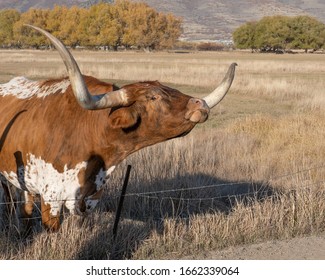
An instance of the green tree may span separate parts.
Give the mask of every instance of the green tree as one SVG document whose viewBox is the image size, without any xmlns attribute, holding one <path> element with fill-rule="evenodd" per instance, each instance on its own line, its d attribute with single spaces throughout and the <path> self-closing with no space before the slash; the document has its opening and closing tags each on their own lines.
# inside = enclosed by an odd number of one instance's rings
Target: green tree
<svg viewBox="0 0 325 280">
<path fill-rule="evenodd" d="M 257 23 L 255 22 L 249 22 L 245 24 L 236 29 L 233 33 L 233 38 L 235 45 L 236 48 L 243 49 L 250 49 L 253 51 L 252 52 L 257 48 L 256 43 L 256 38 L 255 40 L 256 35 L 256 31 Z"/>
<path fill-rule="evenodd" d="M 314 18 L 309 16 L 298 16 L 293 18 L 290 24 L 293 39 L 291 43 L 291 47 L 294 48 L 304 49 L 306 53 L 310 49 L 317 50 L 324 46 L 325 42 L 325 25 L 321 22 Z"/>
<path fill-rule="evenodd" d="M 284 50 L 288 48 L 296 48 L 308 50 L 308 49 L 312 49 L 316 50 L 324 46 L 325 40 L 325 25 L 319 21 L 309 16 L 298 16 L 294 17 L 280 16 L 263 17 L 261 20 L 255 23 L 246 23 L 235 30 L 233 34 L 234 43 L 237 48 L 256 48 L 262 50 L 274 51 L 280 49 Z"/>
<path fill-rule="evenodd" d="M 270 17 L 265 17 L 258 22 L 255 35 L 255 43 L 258 48 L 262 49 L 275 50 L 280 49 L 285 50 L 288 44 L 291 40 L 290 34 L 290 29 L 288 25 L 289 21 L 289 18 L 285 16 L 274 16 Z"/>
</svg>

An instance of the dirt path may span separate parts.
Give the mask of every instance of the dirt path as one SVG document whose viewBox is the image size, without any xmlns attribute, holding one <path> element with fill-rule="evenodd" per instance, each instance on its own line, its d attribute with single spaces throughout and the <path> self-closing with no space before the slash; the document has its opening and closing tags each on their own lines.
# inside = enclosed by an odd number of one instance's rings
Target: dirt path
<svg viewBox="0 0 325 280">
<path fill-rule="evenodd" d="M 225 260 L 229 259 L 236 260 L 304 260 L 325 260 L 325 236 L 312 236 L 310 237 L 304 237 L 287 240 L 281 240 L 270 241 L 262 243 L 228 248 L 227 250 L 207 252 L 200 255 L 186 257 L 183 259 L 216 259 Z"/>
</svg>

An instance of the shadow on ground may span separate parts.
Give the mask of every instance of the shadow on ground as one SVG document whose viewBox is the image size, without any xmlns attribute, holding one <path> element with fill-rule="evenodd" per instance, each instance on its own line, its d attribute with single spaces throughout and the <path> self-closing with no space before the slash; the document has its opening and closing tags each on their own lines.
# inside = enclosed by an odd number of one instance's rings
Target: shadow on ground
<svg viewBox="0 0 325 280">
<path fill-rule="evenodd" d="M 189 174 L 170 179 L 156 180 L 141 185 L 141 189 L 131 180 L 127 190 L 116 237 L 112 235 L 115 215 L 120 195 L 120 188 L 115 192 L 109 192 L 103 197 L 97 213 L 97 218 L 91 216 L 83 220 L 80 224 L 82 230 L 93 232 L 87 240 L 83 244 L 74 255 L 74 259 L 130 259 L 135 251 L 143 242 L 149 238 L 153 231 L 162 234 L 164 230 L 164 218 L 170 218 L 184 222 L 188 221 L 192 215 L 201 215 L 220 212 L 226 215 L 230 214 L 239 202 L 247 204 L 258 201 L 262 201 L 277 194 L 273 188 L 265 184 L 257 182 L 234 182 L 221 180 L 215 177 L 202 174 Z M 27 242 L 22 242 L 21 235 L 16 235 L 20 238 L 13 238 L 14 235 L 8 236 L 8 227 L 4 227 L 1 231 L 0 240 L 5 240 L 6 246 L 0 246 L 0 254 L 8 244 L 14 248 L 22 249 L 26 246 L 30 246 L 32 238 Z M 33 232 L 34 236 L 40 233 L 40 221 L 36 221 L 36 228 Z"/>
<path fill-rule="evenodd" d="M 203 215 L 209 213 L 213 213 L 220 212 L 226 215 L 230 214 L 235 208 L 238 203 L 243 203 L 247 205 L 257 201 L 261 202 L 269 197 L 275 196 L 276 192 L 271 186 L 262 183 L 254 182 L 234 182 L 221 180 L 217 178 L 201 174 L 190 174 L 176 178 L 153 181 L 147 184 L 141 186 L 141 190 L 130 182 L 126 194 L 119 228 L 116 236 L 116 240 L 111 242 L 109 259 L 127 259 L 132 257 L 132 253 L 148 238 L 153 231 L 162 234 L 164 230 L 163 221 L 166 218 L 172 218 L 182 222 L 187 221 L 193 215 Z M 101 211 L 116 213 L 120 192 L 110 193 L 104 198 L 105 203 L 101 207 Z M 102 240 L 108 238 L 107 228 L 102 230 L 96 238 Z M 96 241 L 94 240 L 89 240 L 89 244 L 83 248 L 84 252 L 88 252 Z M 85 254 L 80 252 L 79 257 Z M 156 192 L 150 190 L 154 188 Z M 114 244 L 118 244 L 114 249 Z M 108 229 L 112 231 L 112 227 Z"/>
</svg>

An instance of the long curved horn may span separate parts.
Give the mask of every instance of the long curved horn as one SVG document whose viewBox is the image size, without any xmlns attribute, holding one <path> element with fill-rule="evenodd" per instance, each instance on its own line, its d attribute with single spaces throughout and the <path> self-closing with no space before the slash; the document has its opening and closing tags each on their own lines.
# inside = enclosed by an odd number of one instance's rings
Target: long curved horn
<svg viewBox="0 0 325 280">
<path fill-rule="evenodd" d="M 80 106 L 86 109 L 90 110 L 94 110 L 114 107 L 119 106 L 124 106 L 129 105 L 129 101 L 126 94 L 125 90 L 122 89 L 100 95 L 92 96 L 89 92 L 85 83 L 83 77 L 79 68 L 75 60 L 72 55 L 61 41 L 52 35 L 48 32 L 38 27 L 32 25 L 26 24 L 25 25 L 34 29 L 38 31 L 47 37 L 55 47 L 59 53 L 65 65 L 68 72 L 69 77 L 73 92 Z"/>
<path fill-rule="evenodd" d="M 232 63 L 229 68 L 226 75 L 220 85 L 211 93 L 207 96 L 203 98 L 209 107 L 210 108 L 212 108 L 218 104 L 224 97 L 227 93 L 231 85 L 235 75 L 235 69 L 237 65 L 237 63 Z"/>
</svg>

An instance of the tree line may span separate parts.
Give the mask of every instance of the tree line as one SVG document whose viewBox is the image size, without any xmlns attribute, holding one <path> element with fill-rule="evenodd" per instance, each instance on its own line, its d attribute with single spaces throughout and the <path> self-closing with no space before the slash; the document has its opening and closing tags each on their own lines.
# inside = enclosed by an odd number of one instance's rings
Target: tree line
<svg viewBox="0 0 325 280">
<path fill-rule="evenodd" d="M 292 17 L 279 15 L 277 16 L 270 16 L 262 18 L 260 21 L 248 22 L 236 29 L 233 33 L 233 39 L 236 48 L 243 49 L 250 49 L 253 51 L 280 52 L 290 49 L 303 49 L 306 53 L 309 49 L 315 51 L 325 47 L 325 25 L 315 18 L 308 16 L 296 16 Z"/>
<path fill-rule="evenodd" d="M 69 8 L 65 6 L 56 6 L 52 9 L 30 9 L 24 13 L 20 13 L 16 10 L 12 9 L 0 10 L 0 47 L 5 48 L 24 48 L 28 47 L 39 48 L 49 45 L 49 42 L 45 37 L 25 26 L 26 23 L 34 25 L 45 29 L 58 38 L 62 40 L 64 44 L 73 48 L 79 46 L 92 48 L 101 46 L 114 49 L 116 50 L 119 46 L 149 49 L 161 49 L 173 47 L 182 32 L 182 20 L 172 14 L 159 12 L 142 2 L 132 2 L 128 0 L 117 0 L 114 4 L 104 3 L 104 2 L 94 5 L 89 8 L 84 8 L 73 6 Z"/>
</svg>

